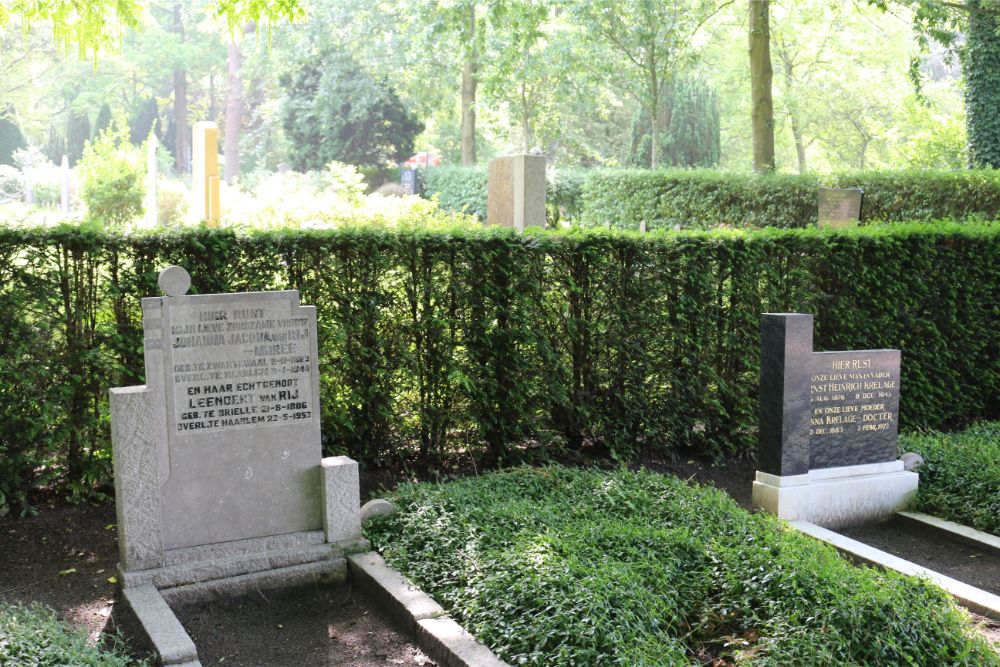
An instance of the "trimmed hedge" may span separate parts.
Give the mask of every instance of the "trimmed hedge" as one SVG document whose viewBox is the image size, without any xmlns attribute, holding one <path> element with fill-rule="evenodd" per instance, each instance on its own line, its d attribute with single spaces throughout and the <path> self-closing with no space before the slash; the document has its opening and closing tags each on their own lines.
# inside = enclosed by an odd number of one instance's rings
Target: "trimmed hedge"
<svg viewBox="0 0 1000 667">
<path fill-rule="evenodd" d="M 404 486 L 390 496 L 400 512 L 367 525 L 365 533 L 390 563 L 439 601 L 451 615 L 510 664 L 552 667 L 717 664 L 753 666 L 1000 666 L 1000 660 L 946 593 L 924 579 L 852 565 L 831 547 L 786 527 L 771 515 L 747 513 L 717 489 L 692 487 L 674 477 L 624 470 L 608 473 L 551 467 L 508 471 L 444 483 Z"/>
<path fill-rule="evenodd" d="M 191 271 L 194 293 L 295 288 L 318 309 L 324 448 L 371 463 L 472 455 L 483 465 L 499 464 L 548 447 L 601 446 L 623 460 L 641 448 L 692 448 L 710 455 L 752 449 L 756 441 L 760 312 L 809 311 L 816 315 L 816 349 L 902 348 L 902 428 L 943 427 L 977 418 L 1000 418 L 1000 259 L 1000 225 L 915 225 L 838 231 L 784 230 L 626 234 L 599 230 L 516 234 L 500 229 L 391 232 L 374 228 L 260 233 L 246 236 L 210 230 L 127 236 L 69 227 L 43 230 L 0 229 L 0 505 L 22 500 L 28 487 L 55 481 L 80 494 L 109 478 L 107 388 L 143 383 L 140 297 L 157 294 L 156 270 L 177 263 Z"/>
<path fill-rule="evenodd" d="M 924 457 L 924 464 L 919 468 L 920 482 L 917 497 L 917 506 L 921 511 L 983 531 L 1000 536 L 1000 422 L 986 423 L 977 424 L 962 432 L 950 434 L 935 432 L 916 435 L 906 435 L 900 438 L 900 452 L 913 451 Z"/>
<path fill-rule="evenodd" d="M 670 228 L 677 224 L 686 229 L 705 229 L 718 226 L 798 228 L 816 226 L 818 187 L 862 187 L 865 191 L 862 222 L 866 224 L 937 220 L 993 220 L 1000 216 L 1000 172 L 989 170 L 949 171 L 868 171 L 821 176 L 725 174 L 710 170 L 560 169 L 556 172 L 556 185 L 549 183 L 549 227 L 566 218 L 587 226 L 637 230 L 644 219 L 648 230 Z M 427 196 L 438 193 L 443 209 L 470 212 L 486 219 L 486 170 L 482 167 L 469 168 L 451 167 L 432 171 L 428 176 Z"/>
</svg>

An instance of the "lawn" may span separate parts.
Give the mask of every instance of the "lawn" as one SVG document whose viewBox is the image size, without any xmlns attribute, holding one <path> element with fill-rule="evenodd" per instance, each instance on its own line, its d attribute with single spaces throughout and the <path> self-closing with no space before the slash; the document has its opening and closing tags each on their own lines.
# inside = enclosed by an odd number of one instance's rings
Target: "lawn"
<svg viewBox="0 0 1000 667">
<path fill-rule="evenodd" d="M 966 616 L 945 593 L 925 581 L 851 565 L 830 548 L 792 530 L 770 516 L 747 513 L 720 491 L 685 484 L 673 477 L 623 470 L 611 473 L 551 467 L 508 471 L 443 483 L 403 486 L 390 497 L 401 512 L 368 525 L 367 534 L 386 559 L 442 604 L 452 616 L 513 665 L 682 665 L 719 659 L 741 665 L 1000 665 L 1000 659 L 981 638 L 972 635 Z"/>
</svg>

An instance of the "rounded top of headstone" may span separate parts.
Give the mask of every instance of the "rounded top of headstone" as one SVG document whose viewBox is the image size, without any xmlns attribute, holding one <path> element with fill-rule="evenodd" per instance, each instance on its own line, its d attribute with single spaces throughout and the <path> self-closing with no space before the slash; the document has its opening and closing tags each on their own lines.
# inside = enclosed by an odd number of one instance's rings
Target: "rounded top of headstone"
<svg viewBox="0 0 1000 667">
<path fill-rule="evenodd" d="M 168 296 L 175 297 L 185 295 L 191 285 L 191 278 L 188 272 L 180 266 L 172 265 L 161 271 L 158 278 L 158 285 L 163 293 Z"/>
</svg>

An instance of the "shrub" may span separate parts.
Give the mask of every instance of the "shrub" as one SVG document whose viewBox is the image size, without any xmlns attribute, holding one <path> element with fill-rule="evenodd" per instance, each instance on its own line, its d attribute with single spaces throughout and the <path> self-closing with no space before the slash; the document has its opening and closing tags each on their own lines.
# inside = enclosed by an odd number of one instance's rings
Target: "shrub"
<svg viewBox="0 0 1000 667">
<path fill-rule="evenodd" d="M 440 207 L 444 210 L 465 213 L 476 216 L 480 221 L 485 221 L 487 214 L 487 172 L 485 167 L 441 167 L 424 170 L 424 197 L 431 198 L 437 195 Z"/>
<path fill-rule="evenodd" d="M 89 645 L 87 631 L 81 629 L 73 630 L 60 620 L 52 609 L 36 603 L 29 606 L 0 602 L 0 665 L 31 665 L 35 667 L 61 667 L 69 665 L 86 665 L 90 667 L 128 667 L 132 665 L 147 665 L 145 661 L 136 662 L 129 657 L 123 644 L 119 638 L 110 636 L 107 649 Z"/>
<path fill-rule="evenodd" d="M 830 547 L 789 529 L 770 515 L 746 513 L 719 490 L 688 486 L 676 478 L 647 473 L 578 471 L 552 467 L 509 471 L 435 485 L 407 485 L 389 496 L 401 511 L 367 525 L 366 534 L 390 563 L 440 602 L 451 615 L 510 664 L 547 666 L 662 665 L 701 663 L 770 666 L 799 665 L 995 665 L 1000 659 L 970 628 L 968 618 L 944 592 L 922 579 L 851 565 Z"/>
<path fill-rule="evenodd" d="M 87 142 L 79 167 L 81 183 L 81 197 L 86 207 L 88 219 L 119 227 L 135 218 L 143 211 L 144 185 L 144 172 L 141 152 L 133 147 L 129 140 L 129 131 L 125 122 L 115 122 L 92 141 Z"/>
<path fill-rule="evenodd" d="M 919 470 L 920 482 L 917 499 L 919 509 L 930 514 L 1000 536 L 1000 422 L 978 424 L 963 432 L 952 434 L 933 432 L 927 434 L 903 436 L 900 440 L 900 452 L 914 451 L 922 455 L 925 461 Z"/>
</svg>

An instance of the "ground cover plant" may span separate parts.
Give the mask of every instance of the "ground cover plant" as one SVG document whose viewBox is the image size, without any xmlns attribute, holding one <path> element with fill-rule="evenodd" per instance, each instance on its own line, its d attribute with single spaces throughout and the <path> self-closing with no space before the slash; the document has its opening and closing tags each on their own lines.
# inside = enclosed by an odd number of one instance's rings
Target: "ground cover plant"
<svg viewBox="0 0 1000 667">
<path fill-rule="evenodd" d="M 72 629 L 60 619 L 52 609 L 36 603 L 31 605 L 0 603 L 0 665 L 30 665 L 34 667 L 126 667 L 131 665 L 144 666 L 144 661 L 136 662 L 129 657 L 123 643 L 114 636 L 108 637 L 106 647 L 97 647 L 89 644 L 86 629 Z"/>
<path fill-rule="evenodd" d="M 1000 422 L 985 422 L 976 424 L 961 432 L 952 434 L 936 432 L 907 435 L 900 438 L 900 452 L 914 451 L 924 457 L 924 464 L 919 468 L 920 482 L 917 498 L 917 507 L 921 511 L 1000 536 Z"/>
<path fill-rule="evenodd" d="M 647 472 L 599 472 L 552 467 L 519 469 L 443 483 L 403 486 L 390 496 L 400 513 L 371 523 L 365 533 L 390 562 L 441 603 L 451 615 L 507 661 L 514 665 L 663 666 L 721 659 L 740 665 L 1000 665 L 1000 659 L 981 638 L 971 636 L 966 617 L 944 592 L 925 581 L 848 564 L 829 547 L 789 529 L 771 516 L 747 513 L 720 491 L 688 485 L 676 478 Z"/>
</svg>

